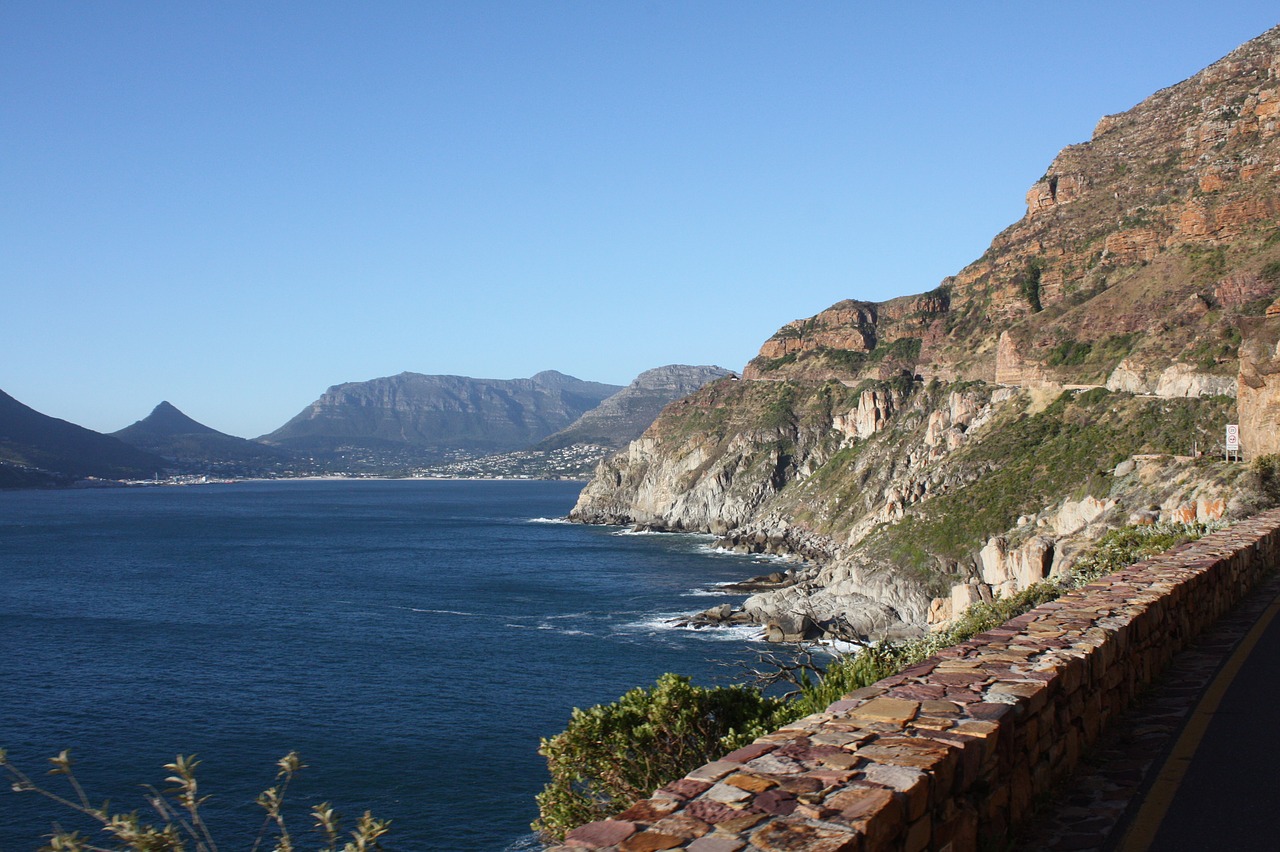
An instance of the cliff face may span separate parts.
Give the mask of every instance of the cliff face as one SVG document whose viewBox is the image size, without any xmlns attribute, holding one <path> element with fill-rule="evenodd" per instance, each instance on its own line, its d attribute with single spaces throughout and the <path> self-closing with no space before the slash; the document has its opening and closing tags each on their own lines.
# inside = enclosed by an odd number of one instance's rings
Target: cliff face
<svg viewBox="0 0 1280 852">
<path fill-rule="evenodd" d="M 1207 520 L 1249 510 L 1240 468 L 1190 456 L 1217 443 L 1235 411 L 1242 329 L 1264 314 L 1280 283 L 1280 39 L 1278 27 L 1181 84 L 1159 92 L 1130 111 L 1101 120 L 1091 141 L 1064 149 L 1027 195 L 1027 215 L 995 238 L 982 257 L 929 292 L 878 303 L 846 300 L 809 319 L 790 322 L 764 344 L 739 381 L 719 381 L 669 408 L 626 452 L 604 463 L 570 515 L 577 520 L 716 532 L 729 547 L 799 554 L 813 561 L 788 587 L 751 598 L 746 607 L 761 623 L 794 618 L 869 634 L 945 620 L 972 600 L 1012 591 L 1069 566 L 1078 549 L 1110 525 L 1161 520 Z"/>
<path fill-rule="evenodd" d="M 1191 78 L 1160 92 L 1126 112 L 1100 120 L 1090 141 L 1064 148 L 1027 194 L 1027 215 L 997 236 L 980 258 L 927 294 L 879 303 L 844 301 L 812 318 L 788 323 L 766 343 L 744 373 L 746 378 L 885 378 L 899 367 L 937 378 L 995 381 L 1012 384 L 1104 384 L 1124 361 L 1118 382 L 1129 381 L 1132 390 L 1173 394 L 1221 391 L 1222 385 L 1200 387 L 1202 375 L 1234 380 L 1239 318 L 1260 315 L 1280 286 L 1280 58 L 1280 31 L 1277 27 Z M 1176 363 L 1197 377 L 1160 387 L 1160 374 Z"/>
<path fill-rule="evenodd" d="M 1280 305 L 1276 305 L 1265 318 L 1248 320 L 1245 324 L 1240 352 L 1239 393 L 1239 419 L 1241 448 L 1245 459 L 1252 459 L 1262 455 L 1280 453 Z"/>
</svg>

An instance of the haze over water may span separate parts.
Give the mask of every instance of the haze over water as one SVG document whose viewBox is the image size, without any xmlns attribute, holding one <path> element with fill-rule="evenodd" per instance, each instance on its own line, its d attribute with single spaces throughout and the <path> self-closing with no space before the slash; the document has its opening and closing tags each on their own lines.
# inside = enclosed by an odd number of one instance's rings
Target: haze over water
<svg viewBox="0 0 1280 852">
<path fill-rule="evenodd" d="M 744 633 L 671 630 L 661 618 L 725 601 L 698 591 L 766 570 L 746 558 L 713 554 L 702 536 L 620 535 L 621 530 L 551 522 L 567 513 L 581 485 L 561 482 L 254 482 L 193 488 L 0 493 L 0 744 L 29 774 L 43 774 L 46 758 L 70 747 L 92 799 L 109 798 L 123 810 L 145 809 L 140 783 L 162 785 L 163 765 L 179 753 L 199 753 L 201 792 L 211 794 L 210 818 L 224 849 L 247 848 L 262 819 L 252 797 L 272 783 L 275 759 L 296 748 L 308 765 L 290 791 L 294 835 L 310 832 L 304 809 L 326 799 L 352 820 L 365 809 L 394 821 L 387 848 L 473 850 L 533 848 L 527 825 L 537 815 L 533 797 L 547 779 L 537 740 L 563 729 L 572 708 L 610 700 L 668 670 L 691 674 L 699 683 L 730 682 L 736 672 L 716 661 L 751 657 Z M 0 790 L 0 852 L 34 850 L 53 818 L 76 824 L 36 797 Z"/>
</svg>

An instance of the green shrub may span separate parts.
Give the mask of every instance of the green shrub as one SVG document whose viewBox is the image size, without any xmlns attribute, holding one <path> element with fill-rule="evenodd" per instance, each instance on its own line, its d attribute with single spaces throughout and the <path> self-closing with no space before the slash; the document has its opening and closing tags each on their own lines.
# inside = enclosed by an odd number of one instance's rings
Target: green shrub
<svg viewBox="0 0 1280 852">
<path fill-rule="evenodd" d="M 1100 538 L 1087 553 L 1077 560 L 1073 568 L 1070 586 L 1075 588 L 1141 560 L 1164 552 L 1178 545 L 1198 539 L 1208 532 L 1220 528 L 1219 524 L 1200 524 L 1163 523 L 1143 526 L 1129 526 L 1109 531 Z"/>
<path fill-rule="evenodd" d="M 1262 280 L 1270 284 L 1280 284 L 1280 260 L 1272 261 L 1263 266 L 1260 272 L 1260 276 Z"/>
<path fill-rule="evenodd" d="M 1251 463 L 1251 471 L 1256 479 L 1257 488 L 1272 505 L 1280 503 L 1280 455 L 1271 454 L 1258 457 Z"/>
<path fill-rule="evenodd" d="M 560 838 L 576 826 L 615 815 L 663 785 L 681 777 L 701 765 L 743 745 L 769 730 L 782 703 L 745 686 L 706 688 L 693 686 L 688 678 L 668 673 L 661 676 L 653 688 L 635 688 L 613 703 L 573 711 L 567 730 L 541 742 L 540 752 L 547 760 L 551 781 L 537 797 L 541 816 L 532 827 L 547 837 Z"/>
<path fill-rule="evenodd" d="M 1061 342 L 1050 351 L 1047 357 L 1047 363 L 1051 366 L 1078 366 L 1084 363 L 1092 351 L 1092 343 L 1068 339 Z"/>
<path fill-rule="evenodd" d="M 1042 308 L 1040 292 L 1041 292 L 1041 279 L 1044 267 L 1044 262 L 1039 256 L 1029 260 L 1023 273 L 1018 277 L 1017 282 L 1020 291 L 1033 312 L 1040 312 Z"/>
</svg>

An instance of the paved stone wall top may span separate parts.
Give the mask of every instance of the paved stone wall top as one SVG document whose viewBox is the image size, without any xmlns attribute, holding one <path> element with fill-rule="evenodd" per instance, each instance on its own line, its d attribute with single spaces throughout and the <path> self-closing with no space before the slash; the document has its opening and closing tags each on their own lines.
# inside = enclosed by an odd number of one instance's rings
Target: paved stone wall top
<svg viewBox="0 0 1280 852">
<path fill-rule="evenodd" d="M 1000 839 L 1030 814 L 1033 800 L 1076 766 L 1082 749 L 1095 740 L 1108 719 L 1123 709 L 1181 647 L 1239 600 L 1264 572 L 1280 563 L 1280 513 L 1277 509 L 1115 573 L 846 697 L 674 782 L 615 818 L 576 828 L 554 852 L 585 849 L 630 852 L 683 848 L 697 852 L 877 852 L 881 850 L 972 850 L 981 839 Z"/>
</svg>

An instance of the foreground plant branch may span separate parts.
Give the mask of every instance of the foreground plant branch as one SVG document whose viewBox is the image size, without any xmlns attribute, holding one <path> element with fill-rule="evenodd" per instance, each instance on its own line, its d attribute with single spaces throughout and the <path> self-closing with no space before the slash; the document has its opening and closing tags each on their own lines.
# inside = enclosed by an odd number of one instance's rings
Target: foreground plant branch
<svg viewBox="0 0 1280 852">
<path fill-rule="evenodd" d="M 50 759 L 49 775 L 63 777 L 71 789 L 71 798 L 41 785 L 7 759 L 7 753 L 0 748 L 0 765 L 8 776 L 13 792 L 35 793 L 97 823 L 107 845 L 101 845 L 75 831 L 65 831 L 56 823 L 41 852 L 184 852 L 218 852 L 218 847 L 201 811 L 209 796 L 200 794 L 195 772 L 200 762 L 193 756 L 179 755 L 163 768 L 172 773 L 164 779 L 171 786 L 162 793 L 148 786 L 147 802 L 160 821 L 157 825 L 144 822 L 137 812 L 113 812 L 107 802 L 95 808 L 72 768 L 73 762 L 67 749 Z M 295 774 L 305 766 L 296 752 L 290 752 L 278 761 L 277 784 L 258 795 L 256 802 L 267 814 L 252 848 L 255 852 L 267 841 L 275 852 L 292 852 L 296 849 L 282 812 L 286 791 Z M 310 809 L 316 831 L 325 839 L 320 852 L 364 852 L 381 849 L 380 840 L 389 831 L 390 821 L 376 819 L 366 810 L 348 836 L 352 838 L 339 847 L 342 832 L 340 818 L 327 801 Z"/>
</svg>

